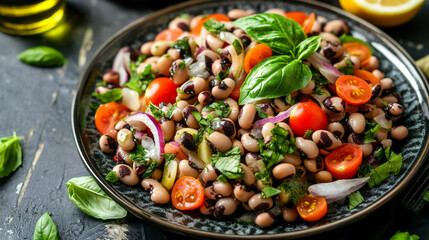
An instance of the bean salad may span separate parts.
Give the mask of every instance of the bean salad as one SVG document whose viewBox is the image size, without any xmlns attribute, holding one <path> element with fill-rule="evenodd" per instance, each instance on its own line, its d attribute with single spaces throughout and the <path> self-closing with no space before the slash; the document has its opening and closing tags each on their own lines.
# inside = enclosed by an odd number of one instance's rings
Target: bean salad
<svg viewBox="0 0 429 240">
<path fill-rule="evenodd" d="M 407 138 L 408 130 L 406 126 L 396 124 L 404 109 L 393 80 L 385 75 L 370 45 L 364 41 L 351 35 L 349 27 L 345 21 L 336 19 L 330 20 L 310 12 L 286 12 L 281 9 L 270 9 L 261 14 L 252 10 L 234 9 L 228 12 L 193 16 L 184 13 L 170 21 L 167 28 L 157 34 L 154 40 L 142 44 L 140 49 L 122 48 L 117 54 L 110 70 L 104 73 L 93 94 L 100 102 L 95 114 L 95 126 L 100 133 L 99 146 L 116 164 L 105 179 L 111 182 L 119 181 L 130 186 L 141 185 L 150 195 L 154 204 L 170 204 L 182 211 L 198 211 L 204 215 L 220 218 L 232 218 L 237 221 L 255 224 L 262 228 L 269 227 L 275 223 L 305 221 L 313 222 L 323 218 L 328 213 L 328 204 L 341 199 L 349 198 L 351 209 L 364 201 L 359 191 L 363 187 L 375 187 L 389 176 L 398 172 L 402 166 L 402 157 L 390 149 L 394 141 L 402 141 Z"/>
</svg>

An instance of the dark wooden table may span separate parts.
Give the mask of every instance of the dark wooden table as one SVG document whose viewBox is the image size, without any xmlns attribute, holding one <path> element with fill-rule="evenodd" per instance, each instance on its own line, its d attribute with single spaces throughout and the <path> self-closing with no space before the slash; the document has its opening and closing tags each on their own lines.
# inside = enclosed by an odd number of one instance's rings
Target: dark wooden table
<svg viewBox="0 0 429 240">
<path fill-rule="evenodd" d="M 165 232 L 130 215 L 125 219 L 114 221 L 103 221 L 87 216 L 69 201 L 65 182 L 74 177 L 89 175 L 80 159 L 73 140 L 70 124 L 70 106 L 79 76 L 85 65 L 104 41 L 127 24 L 147 14 L 175 2 L 162 0 L 160 5 L 153 1 L 138 1 L 78 0 L 67 0 L 67 21 L 59 27 L 42 35 L 29 37 L 19 37 L 0 33 L 0 136 L 11 136 L 13 131 L 24 138 L 20 141 L 23 148 L 23 165 L 15 172 L 8 177 L 0 179 L 0 239 L 31 239 L 37 219 L 46 212 L 52 213 L 51 217 L 57 225 L 61 239 L 178 239 L 177 235 Z M 429 211 L 426 205 L 417 217 L 403 213 L 398 200 L 364 220 L 342 229 L 321 236 L 322 238 L 328 236 L 332 239 L 351 239 L 355 236 L 365 236 L 365 240 L 371 236 L 375 239 L 386 239 L 397 230 L 404 231 L 419 235 L 424 239 L 429 239 Z M 429 17 L 429 2 L 426 2 L 422 11 L 410 22 L 402 26 L 384 30 L 402 45 L 415 60 L 429 54 L 429 34 L 427 27 Z M 59 49 L 69 61 L 63 68 L 46 69 L 31 67 L 20 62 L 15 58 L 22 50 L 39 45 L 47 45 Z M 325 1 L 331 3 L 338 6 L 337 1 Z"/>
</svg>

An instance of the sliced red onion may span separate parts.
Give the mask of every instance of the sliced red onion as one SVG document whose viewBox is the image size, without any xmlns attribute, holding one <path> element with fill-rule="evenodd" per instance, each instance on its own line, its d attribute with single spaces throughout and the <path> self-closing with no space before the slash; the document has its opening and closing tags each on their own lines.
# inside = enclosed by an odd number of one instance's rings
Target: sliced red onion
<svg viewBox="0 0 429 240">
<path fill-rule="evenodd" d="M 162 130 L 160 125 L 154 117 L 146 113 L 142 112 L 139 112 L 129 116 L 125 119 L 125 121 L 129 121 L 134 120 L 139 121 L 145 124 L 150 130 L 153 135 L 154 142 L 155 146 L 155 150 L 156 154 L 153 157 L 155 158 L 152 160 L 160 161 L 161 157 L 161 153 L 164 153 L 164 144 L 165 146 Z"/>
<path fill-rule="evenodd" d="M 261 119 L 255 122 L 254 126 L 257 128 L 262 128 L 263 125 L 269 122 L 276 123 L 282 121 L 290 116 L 291 112 L 296 105 L 296 104 L 292 106 L 287 110 L 283 112 L 281 112 L 277 115 L 273 117 L 264 119 Z"/>
<path fill-rule="evenodd" d="M 393 124 L 391 119 L 388 119 L 386 115 L 383 113 L 382 113 L 373 118 L 376 123 L 380 125 L 380 127 L 385 129 L 387 130 L 391 130 Z"/>
<path fill-rule="evenodd" d="M 121 86 L 126 82 L 127 82 L 129 78 L 128 74 L 127 69 L 129 70 L 130 57 L 131 57 L 130 49 L 128 47 L 124 47 L 119 50 L 114 59 L 112 69 L 118 72 L 120 77 L 119 82 L 120 86 Z"/>
<path fill-rule="evenodd" d="M 140 131 L 135 131 L 134 136 L 135 138 L 140 140 L 145 136 L 147 136 L 147 133 Z"/>
<path fill-rule="evenodd" d="M 174 141 L 170 142 L 171 145 L 178 147 L 180 147 L 180 144 Z"/>
<path fill-rule="evenodd" d="M 231 53 L 232 63 L 230 69 L 230 71 L 233 75 L 235 80 L 239 78 L 243 68 L 244 58 L 244 54 L 245 50 L 239 38 L 232 33 L 223 31 L 219 33 L 219 37 L 222 41 L 223 40 L 229 44 L 231 44 L 225 48 L 229 51 L 230 55 Z M 240 54 L 238 54 L 233 45 L 234 40 L 238 40 L 238 44 L 239 42 L 240 44 L 242 50 L 241 50 Z"/>
<path fill-rule="evenodd" d="M 197 57 L 200 53 L 206 49 L 205 46 L 201 46 L 200 49 L 199 47 L 195 55 Z"/>
<path fill-rule="evenodd" d="M 324 197 L 328 203 L 343 199 L 352 193 L 358 190 L 368 182 L 369 177 L 365 177 L 361 178 L 346 179 L 338 180 L 328 183 L 321 183 L 312 185 L 307 189 L 313 196 L 320 197 Z"/>
<path fill-rule="evenodd" d="M 336 80 L 343 74 L 330 64 L 329 60 L 324 57 L 324 56 L 317 52 L 316 52 L 306 59 L 311 63 L 311 65 L 319 71 L 323 76 L 327 78 L 327 79 L 331 84 L 335 84 Z"/>
</svg>

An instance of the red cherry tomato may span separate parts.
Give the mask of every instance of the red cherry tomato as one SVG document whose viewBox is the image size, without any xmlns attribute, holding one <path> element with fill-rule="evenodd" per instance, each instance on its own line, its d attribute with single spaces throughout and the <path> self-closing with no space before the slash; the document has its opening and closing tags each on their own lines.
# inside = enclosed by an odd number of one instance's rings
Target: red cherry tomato
<svg viewBox="0 0 429 240">
<path fill-rule="evenodd" d="M 328 120 L 325 112 L 315 103 L 311 101 L 303 102 L 298 103 L 291 112 L 289 119 L 289 124 L 293 131 L 297 136 L 304 136 L 305 132 L 310 129 L 314 131 L 323 129 L 327 129 L 326 128 L 328 124 Z"/>
<path fill-rule="evenodd" d="M 293 11 L 289 12 L 286 12 L 285 15 L 286 18 L 289 18 L 294 20 L 302 26 L 304 22 L 308 17 L 308 15 L 303 12 L 299 11 Z"/>
<path fill-rule="evenodd" d="M 179 29 L 166 29 L 162 31 L 156 36 L 156 37 L 154 41 L 176 41 L 183 33 L 183 31 Z"/>
<path fill-rule="evenodd" d="M 358 77 L 366 81 L 371 86 L 373 86 L 380 83 L 379 79 L 372 73 L 368 71 L 361 69 L 355 69 L 354 72 L 354 76 Z"/>
<path fill-rule="evenodd" d="M 366 103 L 370 100 L 372 94 L 372 90 L 369 84 L 364 80 L 358 77 L 349 75 L 343 75 L 338 78 L 335 84 L 336 88 L 336 92 L 339 97 L 343 99 L 347 103 L 353 105 L 358 105 Z"/>
<path fill-rule="evenodd" d="M 113 129 L 116 123 L 126 116 L 127 116 L 130 111 L 124 105 L 114 102 L 104 104 L 100 105 L 95 114 L 95 125 L 98 131 L 103 135 L 107 133 L 112 129 Z"/>
<path fill-rule="evenodd" d="M 353 177 L 357 174 L 359 166 L 362 162 L 362 157 L 363 155 L 362 150 L 359 146 L 354 144 L 344 143 L 339 147 L 333 150 L 330 154 L 326 156 L 325 161 L 325 165 L 327 169 L 332 175 L 335 179 L 349 179 Z"/>
<path fill-rule="evenodd" d="M 204 200 L 204 190 L 201 183 L 193 177 L 185 176 L 178 179 L 174 185 L 171 193 L 171 197 L 172 203 L 174 207 L 180 210 L 192 210 L 198 208 L 203 204 Z"/>
<path fill-rule="evenodd" d="M 230 22 L 230 20 L 228 16 L 224 14 L 220 13 L 214 13 L 202 18 L 196 25 L 192 30 L 191 28 L 191 34 L 195 36 L 199 36 L 202 28 L 203 28 L 203 23 L 212 18 L 220 22 Z"/>
<path fill-rule="evenodd" d="M 180 160 L 187 159 L 189 158 L 185 155 L 185 154 L 180 148 L 180 147 L 175 145 L 171 143 L 166 143 L 164 147 L 164 153 L 167 154 L 176 154 L 177 152 L 176 158 Z"/>
<path fill-rule="evenodd" d="M 362 43 L 354 42 L 347 42 L 342 44 L 347 53 L 351 54 L 350 55 L 358 57 L 360 60 L 360 64 L 361 66 L 365 66 L 368 63 L 371 56 L 371 52 L 369 48 L 363 44 Z"/>
<path fill-rule="evenodd" d="M 177 92 L 177 87 L 171 79 L 166 77 L 161 77 L 154 79 L 148 86 L 145 93 L 144 100 L 147 106 L 149 103 L 150 102 L 158 107 L 161 102 L 168 103 L 174 103 L 176 102 Z"/>
<path fill-rule="evenodd" d="M 326 199 L 322 197 L 318 197 L 308 196 L 301 199 L 297 202 L 297 211 L 299 215 L 303 220 L 313 222 L 311 221 L 316 221 L 324 217 L 327 213 L 328 208 Z"/>
<path fill-rule="evenodd" d="M 309 34 L 310 33 L 314 23 L 316 21 L 315 14 L 313 13 L 311 13 L 307 19 L 306 18 L 302 25 L 302 28 L 305 34 Z"/>
<path fill-rule="evenodd" d="M 272 50 L 268 45 L 261 43 L 262 44 L 258 44 L 249 50 L 246 54 L 244 60 L 244 68 L 246 73 L 248 74 L 252 68 L 258 64 L 258 63 L 267 58 L 272 56 Z"/>
</svg>

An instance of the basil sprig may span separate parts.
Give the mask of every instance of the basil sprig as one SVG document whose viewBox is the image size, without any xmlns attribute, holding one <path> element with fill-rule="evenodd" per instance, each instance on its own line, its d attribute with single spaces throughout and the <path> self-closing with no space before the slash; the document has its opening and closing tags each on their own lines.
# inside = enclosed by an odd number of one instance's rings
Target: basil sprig
<svg viewBox="0 0 429 240">
<path fill-rule="evenodd" d="M 240 105 L 264 99 L 281 97 L 303 88 L 309 83 L 312 77 L 312 73 L 309 67 L 301 61 L 313 54 L 320 47 L 321 36 L 315 36 L 307 38 L 300 25 L 293 20 L 284 17 L 277 14 L 266 13 L 262 13 L 235 20 L 233 24 L 244 30 L 249 35 L 261 43 L 267 44 L 271 48 L 273 52 L 277 54 L 262 61 L 251 70 L 241 88 L 241 94 L 239 100 Z"/>
<path fill-rule="evenodd" d="M 20 53 L 17 57 L 21 61 L 30 65 L 41 67 L 59 67 L 64 65 L 67 61 L 63 54 L 57 50 L 51 47 L 43 46 L 37 46 L 28 49 Z"/>
<path fill-rule="evenodd" d="M 60 239 L 57 227 L 56 225 L 51 218 L 49 212 L 47 212 L 39 218 L 36 224 L 35 229 L 33 235 L 33 240 L 56 240 Z"/>
<path fill-rule="evenodd" d="M 15 171 L 18 167 L 22 165 L 22 152 L 21 147 L 19 142 L 20 138 L 16 134 L 16 132 L 14 132 L 13 136 L 9 137 L 0 138 L 0 178 L 8 176 L 11 172 Z"/>
</svg>

